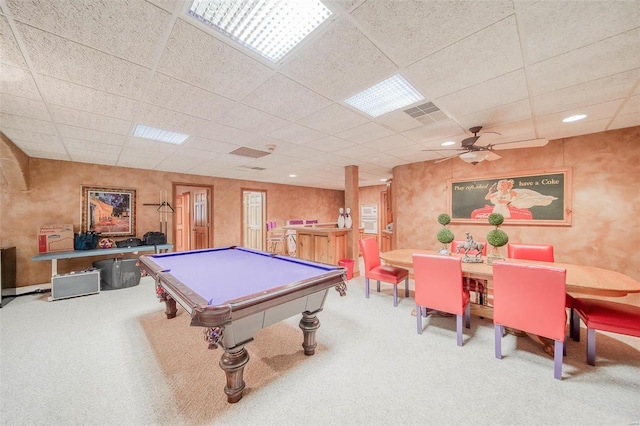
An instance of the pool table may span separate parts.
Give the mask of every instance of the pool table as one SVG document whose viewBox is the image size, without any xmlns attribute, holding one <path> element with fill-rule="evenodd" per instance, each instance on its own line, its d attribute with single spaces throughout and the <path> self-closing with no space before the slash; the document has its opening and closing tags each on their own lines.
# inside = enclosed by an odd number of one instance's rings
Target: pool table
<svg viewBox="0 0 640 426">
<path fill-rule="evenodd" d="M 224 348 L 219 364 L 226 374 L 226 385 L 224 389 L 229 404 L 241 400 L 244 387 L 243 371 L 250 358 L 244 346 L 251 341 L 257 331 L 297 314 L 302 314 L 299 326 L 303 333 L 303 347 L 305 355 L 313 355 L 316 347 L 315 334 L 320 325 L 316 314 L 322 310 L 329 288 L 334 287 L 343 297 L 346 293 L 346 268 L 308 261 L 235 246 L 208 249 L 139 256 L 142 271 L 155 279 L 157 296 L 165 302 L 167 319 L 175 317 L 177 312 L 176 301 L 191 315 L 191 326 L 204 327 L 204 338 L 210 349 Z"/>
</svg>

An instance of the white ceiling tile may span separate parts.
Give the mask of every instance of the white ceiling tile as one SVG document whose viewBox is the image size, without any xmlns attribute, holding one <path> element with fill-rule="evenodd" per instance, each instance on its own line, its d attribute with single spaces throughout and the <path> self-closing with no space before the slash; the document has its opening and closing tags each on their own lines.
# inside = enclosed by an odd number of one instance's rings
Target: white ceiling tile
<svg viewBox="0 0 640 426">
<path fill-rule="evenodd" d="M 520 42 L 515 17 L 509 17 L 490 26 L 407 67 L 406 72 L 422 93 L 428 99 L 435 99 L 459 90 L 522 68 L 523 64 L 520 52 Z"/>
<path fill-rule="evenodd" d="M 232 151 L 240 147 L 241 145 L 229 143 L 212 139 L 203 138 L 198 136 L 190 136 L 181 146 L 183 147 L 217 153 L 227 153 Z"/>
<path fill-rule="evenodd" d="M 20 147 L 27 155 L 34 158 L 38 158 L 55 160 L 70 161 L 70 158 L 66 151 L 57 152 L 47 151 L 43 151 L 36 149 L 32 149 L 28 147 Z"/>
<path fill-rule="evenodd" d="M 465 129 L 461 128 L 459 124 L 454 121 L 449 119 L 424 125 L 420 127 L 403 132 L 402 134 L 412 140 L 418 142 L 422 142 L 445 137 L 459 135 L 464 133 Z"/>
<path fill-rule="evenodd" d="M 546 138 L 551 139 L 573 136 L 577 135 L 581 128 L 588 129 L 587 133 L 592 133 L 606 130 L 609 123 L 622 104 L 620 99 L 600 104 L 594 105 L 577 110 L 569 110 L 536 118 L 536 128 L 539 134 Z M 584 119 L 579 121 L 568 123 L 561 122 L 563 118 L 582 112 L 588 116 Z"/>
<path fill-rule="evenodd" d="M 111 145 L 122 146 L 126 140 L 126 136 L 112 133 L 98 131 L 90 129 L 58 124 L 58 128 L 60 135 L 63 139 L 70 138 L 77 139 Z"/>
<path fill-rule="evenodd" d="M 404 136 L 399 134 L 396 134 L 385 137 L 376 139 L 372 141 L 364 143 L 362 145 L 369 148 L 384 152 L 391 151 L 406 146 L 415 144 L 415 142 Z"/>
<path fill-rule="evenodd" d="M 51 121 L 51 119 L 44 102 L 24 98 L 2 93 L 0 96 L 0 112 L 31 118 L 38 120 Z"/>
<path fill-rule="evenodd" d="M 519 122 L 532 118 L 531 108 L 529 99 L 525 99 L 515 102 L 499 106 L 467 115 L 458 117 L 458 122 L 466 129 L 480 125 L 486 127 L 497 126 L 506 123 Z"/>
<path fill-rule="evenodd" d="M 640 28 L 638 28 L 569 52 L 532 65 L 527 68 L 527 76 L 533 95 L 538 95 L 604 77 L 608 75 L 620 73 L 637 68 L 640 63 Z"/>
<path fill-rule="evenodd" d="M 331 101 L 296 82 L 279 74 L 276 74 L 246 97 L 243 102 L 267 113 L 292 121 L 296 121 L 321 109 L 331 104 Z"/>
<path fill-rule="evenodd" d="M 0 122 L 3 129 L 15 129 L 54 135 L 58 134 L 53 122 L 49 121 L 39 120 L 31 118 L 15 115 L 3 113 L 0 113 Z"/>
<path fill-rule="evenodd" d="M 92 152 L 111 155 L 115 156 L 115 161 L 122 150 L 122 145 L 108 144 L 97 141 L 76 139 L 68 137 L 64 137 L 64 144 L 69 152 L 73 156 L 72 152 L 78 152 L 82 151 L 90 153 Z"/>
<path fill-rule="evenodd" d="M 134 115 L 137 108 L 138 102 L 134 100 L 102 91 L 50 77 L 40 75 L 39 80 L 42 84 L 43 92 L 43 96 L 47 102 L 79 110 L 124 120 L 131 120 Z"/>
<path fill-rule="evenodd" d="M 149 69 L 49 33 L 43 32 L 32 27 L 17 23 L 20 32 L 24 39 L 29 56 L 37 73 L 51 76 L 66 81 L 72 81 L 79 84 L 130 98 L 137 99 L 141 97 L 145 83 L 150 73 Z M 74 62 L 74 66 L 68 66 L 70 62 Z"/>
<path fill-rule="evenodd" d="M 432 101 L 451 116 L 462 116 L 508 104 L 517 101 L 528 98 L 527 82 L 523 70 L 518 70 L 470 87 L 460 90 Z"/>
<path fill-rule="evenodd" d="M 100 164 L 116 166 L 118 158 L 118 154 L 98 152 L 99 151 L 90 151 L 78 149 L 68 149 L 71 161 L 88 163 L 95 164 Z"/>
<path fill-rule="evenodd" d="M 398 68 L 347 19 L 335 21 L 326 32 L 306 46 L 304 50 L 296 53 L 292 59 L 283 64 L 280 70 L 285 74 L 335 101 L 341 101 L 389 76 Z"/>
<path fill-rule="evenodd" d="M 141 168 L 149 170 L 153 170 L 160 163 L 161 159 L 159 158 L 154 158 L 146 156 L 139 156 L 127 155 L 126 156 L 124 152 L 119 158 L 116 164 L 117 166 L 137 168 Z"/>
<path fill-rule="evenodd" d="M 305 144 L 322 138 L 328 135 L 325 134 L 294 123 L 292 123 L 275 131 L 270 134 L 272 137 L 297 144 Z"/>
<path fill-rule="evenodd" d="M 65 107 L 58 105 L 50 104 L 49 108 L 52 118 L 55 122 L 60 124 L 78 127 L 82 127 L 99 131 L 123 135 L 127 135 L 131 131 L 132 125 L 130 121 L 123 120 Z"/>
<path fill-rule="evenodd" d="M 35 100 L 42 100 L 40 93 L 30 72 L 21 68 L 0 64 L 0 93 L 5 93 Z"/>
<path fill-rule="evenodd" d="M 309 143 L 310 146 L 316 149 L 324 151 L 333 152 L 342 149 L 348 148 L 356 145 L 355 143 L 347 140 L 332 136 L 329 136 Z"/>
<path fill-rule="evenodd" d="M 620 0 L 594 1 L 577 1 L 555 0 L 554 1 L 518 2 L 518 26 L 523 39 L 523 49 L 527 64 L 532 64 L 573 50 L 637 27 L 640 21 L 640 8 L 637 1 Z"/>
<path fill-rule="evenodd" d="M 23 68 L 27 68 L 27 65 L 17 43 L 14 35 L 5 16 L 0 15 L 0 46 L 3 46 L 0 50 L 0 63 Z"/>
<path fill-rule="evenodd" d="M 158 66 L 158 70 L 181 80 L 234 100 L 240 100 L 265 81 L 273 74 L 273 70 L 222 42 L 213 36 L 181 19 L 177 19 Z"/>
<path fill-rule="evenodd" d="M 291 122 L 240 103 L 236 103 L 215 120 L 220 123 L 229 126 L 255 133 L 268 134 L 289 124 Z"/>
<path fill-rule="evenodd" d="M 146 0 L 149 2 L 169 12 L 173 12 L 176 8 L 177 7 L 182 7 L 184 2 L 181 0 Z"/>
<path fill-rule="evenodd" d="M 618 129 L 630 127 L 640 126 L 640 113 L 630 114 L 626 115 L 620 114 L 616 116 L 608 127 L 608 130 Z"/>
<path fill-rule="evenodd" d="M 604 119 L 594 120 L 577 125 L 566 125 L 566 123 L 561 123 L 562 127 L 554 120 L 545 121 L 548 119 L 544 119 L 542 120 L 538 120 L 537 125 L 538 129 L 546 135 L 548 135 L 548 139 L 558 139 L 587 134 L 601 132 L 605 131 L 611 120 L 609 119 Z"/>
<path fill-rule="evenodd" d="M 371 35 L 378 44 L 401 66 L 405 66 L 448 46 L 504 18 L 513 12 L 513 5 L 511 1 L 411 1 L 378 0 L 367 2 L 351 13 L 366 33 Z"/>
<path fill-rule="evenodd" d="M 219 154 L 211 151 L 191 148 L 183 146 L 180 146 L 178 150 L 176 150 L 175 155 L 176 155 L 197 160 L 200 162 L 206 160 L 213 160 L 217 158 Z"/>
<path fill-rule="evenodd" d="M 5 129 L 3 125 L 3 133 L 12 140 L 18 140 L 24 142 L 41 144 L 52 145 L 61 145 L 61 139 L 55 134 L 50 134 L 42 133 L 32 130 L 20 129 L 6 128 Z"/>
<path fill-rule="evenodd" d="M 297 121 L 297 123 L 328 134 L 334 134 L 357 126 L 368 122 L 368 119 L 336 103 L 334 103 L 329 106 L 311 114 Z"/>
<path fill-rule="evenodd" d="M 206 122 L 206 120 L 153 105 L 145 103 L 141 105 L 138 117 L 137 124 L 142 124 L 167 130 L 190 135 L 198 134 L 198 132 Z"/>
<path fill-rule="evenodd" d="M 159 73 L 155 73 L 152 79 L 150 87 L 145 97 L 145 102 L 158 106 L 205 119 L 215 119 L 221 117 L 227 110 L 235 105 L 235 102 L 227 98 L 207 91 L 165 75 Z"/>
<path fill-rule="evenodd" d="M 157 158 L 164 156 L 164 155 L 173 153 L 178 150 L 179 146 L 172 144 L 149 140 L 135 137 L 130 137 L 123 149 L 122 155 L 130 155 L 139 157 L 150 156 Z"/>
<path fill-rule="evenodd" d="M 7 0 L 7 4 L 16 20 L 68 39 L 76 41 L 101 51 L 124 58 L 135 63 L 151 66 L 164 30 L 169 22 L 171 14 L 142 0 L 115 1 L 109 0 L 93 0 L 90 9 L 76 0 L 62 0 L 38 2 L 19 0 Z"/>
<path fill-rule="evenodd" d="M 444 156 L 432 151 L 425 151 L 426 148 L 420 145 L 414 145 L 400 148 L 393 153 L 395 157 L 403 159 L 404 161 L 408 161 L 412 163 L 417 162 L 426 161 L 443 158 Z"/>
<path fill-rule="evenodd" d="M 173 154 L 161 162 L 154 168 L 157 170 L 173 172 L 185 173 L 196 166 L 200 163 L 202 163 L 202 160 L 198 161 L 194 161 L 194 159 L 190 157 L 185 157 Z"/>
<path fill-rule="evenodd" d="M 610 100 L 626 98 L 640 77 L 640 67 L 630 71 L 601 78 L 566 88 L 536 96 L 533 99 L 536 115 L 546 115 L 571 109 L 577 107 L 599 103 Z"/>
<path fill-rule="evenodd" d="M 379 153 L 376 150 L 359 145 L 355 145 L 350 147 L 337 150 L 334 153 L 338 155 L 354 159 L 359 159 L 364 156 L 368 156 L 373 155 Z"/>
<path fill-rule="evenodd" d="M 374 122 L 370 122 L 338 133 L 337 132 L 336 136 L 343 139 L 349 140 L 356 143 L 362 143 L 392 135 L 395 133 L 391 130 Z"/>
<path fill-rule="evenodd" d="M 619 114 L 623 115 L 638 114 L 640 115 L 640 94 L 631 97 L 627 100 L 621 109 L 620 108 Z"/>
</svg>

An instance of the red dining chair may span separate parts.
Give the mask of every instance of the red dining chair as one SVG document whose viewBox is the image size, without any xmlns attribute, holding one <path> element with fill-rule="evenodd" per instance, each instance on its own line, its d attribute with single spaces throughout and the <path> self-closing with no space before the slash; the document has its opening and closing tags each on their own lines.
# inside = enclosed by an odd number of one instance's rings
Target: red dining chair
<svg viewBox="0 0 640 426">
<path fill-rule="evenodd" d="M 498 359 L 502 359 L 501 344 L 505 326 L 510 327 L 554 340 L 554 378 L 560 380 L 562 376 L 562 365 L 565 335 L 566 318 L 565 313 L 566 269 L 538 265 L 509 263 L 502 261 L 493 261 L 493 276 L 495 355 Z"/>
<path fill-rule="evenodd" d="M 507 247 L 509 258 L 528 260 L 551 262 L 554 262 L 554 251 L 552 245 L 534 244 L 515 244 L 509 243 Z M 580 341 L 579 322 L 574 311 L 575 300 L 571 295 L 567 294 L 565 296 L 565 306 L 570 309 L 569 317 L 570 325 L 570 337 L 575 341 Z"/>
<path fill-rule="evenodd" d="M 408 282 L 409 272 L 407 269 L 381 264 L 380 254 L 376 238 L 368 238 L 359 240 L 360 249 L 363 257 L 364 263 L 366 288 L 365 291 L 366 298 L 369 298 L 370 293 L 369 284 L 369 280 L 373 279 L 377 281 L 377 291 L 380 292 L 380 281 L 384 281 L 393 285 L 394 307 L 397 306 L 397 287 L 400 282 L 404 280 L 405 284 L 405 297 L 409 296 Z"/>
<path fill-rule="evenodd" d="M 487 300 L 488 292 L 486 284 L 486 280 L 465 277 L 463 282 L 466 289 L 475 293 L 476 297 L 476 302 L 482 305 L 486 304 Z M 457 247 L 463 245 L 467 240 L 454 240 L 451 244 L 451 253 L 458 253 Z M 487 252 L 487 244 L 484 242 L 480 242 L 483 243 L 482 256 L 486 256 Z M 478 254 L 478 250 L 472 250 L 467 253 L 470 256 L 474 256 Z"/>
<path fill-rule="evenodd" d="M 640 307 L 616 302 L 595 299 L 581 298 L 575 298 L 574 310 L 579 318 L 584 322 L 587 328 L 587 364 L 595 366 L 595 362 L 596 330 L 604 331 L 638 337 L 640 337 Z"/>
<path fill-rule="evenodd" d="M 468 290 L 463 288 L 461 258 L 441 255 L 421 254 L 413 254 L 416 313 L 418 334 L 422 334 L 423 329 L 422 322 L 423 308 L 425 313 L 428 308 L 456 315 L 457 346 L 462 346 L 463 340 L 462 326 L 464 317 L 466 328 L 470 328 L 470 296 Z"/>
</svg>

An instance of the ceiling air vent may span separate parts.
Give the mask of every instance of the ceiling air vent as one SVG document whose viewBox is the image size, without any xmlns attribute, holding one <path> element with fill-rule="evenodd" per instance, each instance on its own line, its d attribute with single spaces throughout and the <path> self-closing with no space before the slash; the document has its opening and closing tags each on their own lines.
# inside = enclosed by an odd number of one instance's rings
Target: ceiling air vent
<svg viewBox="0 0 640 426">
<path fill-rule="evenodd" d="M 420 122 L 427 123 L 444 120 L 448 117 L 436 106 L 431 102 L 429 102 L 424 104 L 413 107 L 403 111 L 407 114 L 413 118 L 419 120 Z"/>
<path fill-rule="evenodd" d="M 249 170 L 253 170 L 260 171 L 265 170 L 267 169 L 263 167 L 251 166 L 241 165 L 236 168 Z"/>
<path fill-rule="evenodd" d="M 258 158 L 271 154 L 271 152 L 262 151 L 254 149 L 247 147 L 241 147 L 229 153 L 230 154 L 246 157 L 253 158 Z"/>
</svg>

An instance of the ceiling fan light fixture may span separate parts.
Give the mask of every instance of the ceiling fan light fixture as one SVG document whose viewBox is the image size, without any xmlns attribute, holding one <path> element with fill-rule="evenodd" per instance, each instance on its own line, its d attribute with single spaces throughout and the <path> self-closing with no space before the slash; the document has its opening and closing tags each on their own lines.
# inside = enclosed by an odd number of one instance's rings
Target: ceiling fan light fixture
<svg viewBox="0 0 640 426">
<path fill-rule="evenodd" d="M 577 114 L 579 115 L 575 115 L 564 118 L 562 121 L 565 123 L 573 122 L 581 120 L 587 117 L 587 115 L 585 114 Z"/>
<path fill-rule="evenodd" d="M 490 153 L 486 152 L 465 152 L 467 153 L 460 154 L 459 157 L 460 158 L 464 161 L 471 164 L 476 164 L 486 160 Z"/>
</svg>

